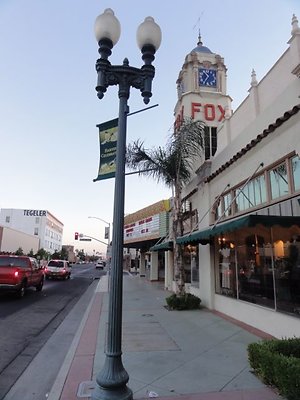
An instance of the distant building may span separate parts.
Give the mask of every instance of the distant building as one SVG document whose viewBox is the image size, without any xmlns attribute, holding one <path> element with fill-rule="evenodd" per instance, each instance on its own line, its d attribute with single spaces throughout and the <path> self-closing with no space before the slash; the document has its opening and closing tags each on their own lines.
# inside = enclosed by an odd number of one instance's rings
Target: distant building
<svg viewBox="0 0 300 400">
<path fill-rule="evenodd" d="M 70 245 L 62 245 L 62 250 L 63 248 L 66 252 L 68 256 L 68 261 L 72 263 L 75 263 L 76 261 L 76 255 L 74 251 L 74 246 Z"/>
<path fill-rule="evenodd" d="M 56 251 L 60 251 L 62 247 L 63 227 L 64 227 L 63 223 L 59 220 L 47 210 L 19 209 L 6 209 L 2 208 L 0 214 L 0 226 L 9 228 L 39 238 L 39 244 L 38 249 L 42 248 L 48 252 L 53 253 Z M 20 238 L 16 236 L 11 236 L 11 246 L 16 249 L 23 246 L 21 241 L 20 243 Z"/>
<path fill-rule="evenodd" d="M 169 223 L 171 204 L 170 199 L 159 201 L 134 213 L 125 216 L 124 221 L 124 248 L 128 250 L 124 254 L 123 263 L 123 267 L 128 270 L 132 268 L 139 268 L 139 272 L 141 276 L 146 276 L 150 281 L 165 280 L 165 267 L 164 262 L 161 262 L 160 257 L 157 252 L 150 253 L 150 248 L 162 240 L 168 235 L 169 229 Z"/>
</svg>

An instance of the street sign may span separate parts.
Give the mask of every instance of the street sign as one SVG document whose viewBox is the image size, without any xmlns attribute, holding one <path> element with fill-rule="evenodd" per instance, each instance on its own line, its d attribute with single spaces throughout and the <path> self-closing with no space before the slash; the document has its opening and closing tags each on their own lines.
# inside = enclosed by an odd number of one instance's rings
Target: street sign
<svg viewBox="0 0 300 400">
<path fill-rule="evenodd" d="M 81 238 L 78 240 L 83 241 L 90 241 L 93 239 L 87 238 Z"/>
</svg>

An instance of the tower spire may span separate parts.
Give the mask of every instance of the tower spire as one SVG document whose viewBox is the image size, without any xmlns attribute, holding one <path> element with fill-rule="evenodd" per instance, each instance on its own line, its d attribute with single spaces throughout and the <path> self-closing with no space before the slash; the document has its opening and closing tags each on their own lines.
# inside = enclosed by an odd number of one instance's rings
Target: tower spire
<svg viewBox="0 0 300 400">
<path fill-rule="evenodd" d="M 198 35 L 198 39 L 197 46 L 202 46 L 203 44 L 201 36 L 200 28 L 199 27 Z"/>
</svg>

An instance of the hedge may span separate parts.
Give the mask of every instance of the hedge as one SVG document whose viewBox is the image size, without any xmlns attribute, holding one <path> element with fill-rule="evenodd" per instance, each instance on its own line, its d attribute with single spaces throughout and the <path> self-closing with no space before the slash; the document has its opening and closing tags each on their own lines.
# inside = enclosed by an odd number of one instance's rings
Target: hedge
<svg viewBox="0 0 300 400">
<path fill-rule="evenodd" d="M 184 295 L 179 295 L 173 294 L 166 298 L 167 306 L 168 304 L 169 309 L 174 310 L 180 310 L 199 309 L 200 307 L 201 299 L 189 293 L 185 293 Z"/>
<path fill-rule="evenodd" d="M 300 400 L 300 338 L 291 338 L 289 339 L 276 339 L 265 341 L 258 343 L 252 343 L 248 345 L 248 353 L 249 363 L 255 372 L 265 383 L 276 387 L 281 395 L 285 396 L 288 400 Z"/>
</svg>

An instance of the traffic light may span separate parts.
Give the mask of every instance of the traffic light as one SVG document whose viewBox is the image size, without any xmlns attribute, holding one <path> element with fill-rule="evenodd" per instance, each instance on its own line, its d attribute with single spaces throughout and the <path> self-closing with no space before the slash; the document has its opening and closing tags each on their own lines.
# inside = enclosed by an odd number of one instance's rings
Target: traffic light
<svg viewBox="0 0 300 400">
<path fill-rule="evenodd" d="M 75 232 L 75 240 L 78 240 L 78 234 L 79 236 L 78 232 Z"/>
</svg>

